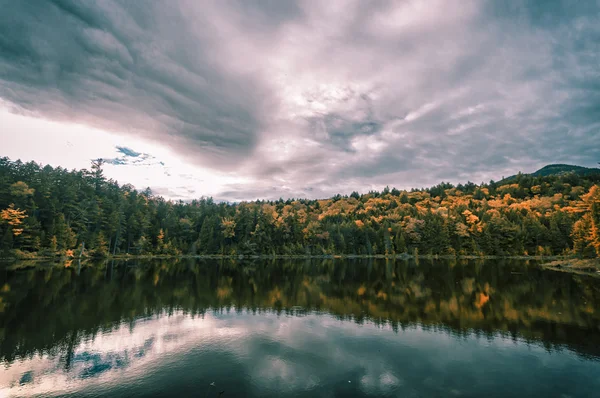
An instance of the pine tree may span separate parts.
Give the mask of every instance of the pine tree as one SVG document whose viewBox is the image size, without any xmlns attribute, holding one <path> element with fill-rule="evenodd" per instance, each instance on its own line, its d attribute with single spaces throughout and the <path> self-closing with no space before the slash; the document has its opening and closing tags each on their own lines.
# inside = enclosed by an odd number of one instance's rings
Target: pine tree
<svg viewBox="0 0 600 398">
<path fill-rule="evenodd" d="M 96 236 L 94 240 L 93 248 L 91 252 L 92 257 L 101 258 L 107 257 L 109 255 L 108 248 L 108 243 L 103 233 L 104 232 L 99 232 Z"/>
<path fill-rule="evenodd" d="M 396 253 L 405 253 L 407 252 L 407 248 L 403 232 L 399 229 L 396 234 L 395 245 L 395 249 Z"/>
</svg>

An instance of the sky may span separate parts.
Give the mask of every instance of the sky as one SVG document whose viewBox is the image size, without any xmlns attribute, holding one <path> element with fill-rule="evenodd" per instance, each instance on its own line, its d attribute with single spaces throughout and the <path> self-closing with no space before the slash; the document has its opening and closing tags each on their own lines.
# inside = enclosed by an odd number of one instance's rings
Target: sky
<svg viewBox="0 0 600 398">
<path fill-rule="evenodd" d="M 497 180 L 520 171 L 531 172 L 551 162 L 594 167 L 600 159 L 600 0 L 424 0 L 372 1 L 188 0 L 131 2 L 124 0 L 19 2 L 0 0 L 0 156 L 71 168 L 89 168 L 91 159 L 106 158 L 105 176 L 178 201 L 207 196 L 230 201 L 297 197 L 320 198 L 370 189 L 425 187 L 445 181 L 457 183 Z"/>
</svg>

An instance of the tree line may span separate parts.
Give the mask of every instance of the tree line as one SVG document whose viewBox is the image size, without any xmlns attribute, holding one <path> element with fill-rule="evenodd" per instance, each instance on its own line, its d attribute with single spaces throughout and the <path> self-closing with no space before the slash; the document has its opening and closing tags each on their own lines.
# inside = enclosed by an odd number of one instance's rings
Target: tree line
<svg viewBox="0 0 600 398">
<path fill-rule="evenodd" d="M 121 185 L 103 176 L 102 161 L 94 161 L 90 169 L 72 170 L 12 160 L 0 157 L 0 253 L 1 257 L 77 256 L 81 253 L 97 257 L 120 254 L 143 255 L 310 255 L 336 254 L 359 255 L 430 254 L 451 255 L 545 255 L 571 254 L 587 257 L 600 257 L 600 174 L 580 175 L 573 173 L 537 177 L 519 174 L 506 183 L 458 184 L 442 183 L 426 189 L 371 191 L 365 194 L 338 195 L 324 200 L 295 199 L 231 203 L 217 202 L 205 197 L 187 202 L 166 200 L 152 194 L 150 189 L 139 191 L 129 184 Z"/>
</svg>

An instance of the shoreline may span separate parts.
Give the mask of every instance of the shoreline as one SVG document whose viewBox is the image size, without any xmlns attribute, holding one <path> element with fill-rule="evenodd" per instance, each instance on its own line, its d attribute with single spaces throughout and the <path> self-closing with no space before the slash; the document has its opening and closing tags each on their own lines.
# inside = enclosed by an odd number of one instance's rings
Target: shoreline
<svg viewBox="0 0 600 398">
<path fill-rule="evenodd" d="M 565 272 L 600 277 L 600 258 L 591 259 L 569 258 L 564 259 L 560 259 L 547 263 L 542 264 L 542 266 L 547 269 L 559 272 Z"/>
<path fill-rule="evenodd" d="M 0 262 L 35 261 L 57 261 L 82 260 L 87 261 L 118 260 L 129 261 L 127 260 L 152 259 L 234 259 L 238 260 L 249 259 L 396 259 L 424 259 L 428 260 L 433 259 L 484 259 L 482 260 L 501 259 L 563 261 L 576 260 L 576 257 L 560 255 L 551 256 L 529 255 L 510 255 L 506 256 L 494 255 L 439 255 L 421 254 L 415 255 L 406 253 L 389 255 L 380 254 L 370 255 L 336 254 L 310 255 L 223 255 L 219 254 L 201 255 L 133 255 L 125 254 L 111 255 L 96 258 L 87 256 L 77 258 L 73 257 L 58 256 L 54 257 L 46 256 L 18 257 L 8 257 L 0 258 Z"/>
<path fill-rule="evenodd" d="M 80 261 L 82 265 L 89 262 L 122 261 L 180 259 L 216 260 L 268 260 L 287 259 L 291 260 L 326 259 L 338 260 L 353 259 L 372 259 L 405 260 L 413 259 L 420 260 L 522 260 L 532 260 L 540 262 L 539 266 L 545 269 L 560 272 L 564 272 L 595 277 L 600 277 L 600 259 L 583 259 L 573 256 L 558 255 L 554 256 L 533 256 L 461 255 L 415 255 L 405 253 L 390 255 L 309 255 L 111 255 L 100 258 L 87 257 L 75 258 L 64 257 L 0 258 L 0 265 L 8 266 L 20 262 L 26 262 L 32 264 L 24 268 L 35 267 L 37 263 L 55 263 Z"/>
</svg>

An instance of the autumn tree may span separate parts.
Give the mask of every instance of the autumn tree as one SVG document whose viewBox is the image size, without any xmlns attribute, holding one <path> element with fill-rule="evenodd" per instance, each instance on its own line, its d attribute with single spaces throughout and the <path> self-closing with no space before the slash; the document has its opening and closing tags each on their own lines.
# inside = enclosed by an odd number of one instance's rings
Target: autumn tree
<svg viewBox="0 0 600 398">
<path fill-rule="evenodd" d="M 589 192 L 581 197 L 582 201 L 579 208 L 584 210 L 584 215 L 573 226 L 572 236 L 573 240 L 573 251 L 578 254 L 586 256 L 600 256 L 600 189 L 598 185 L 595 185 L 590 188 Z"/>
<path fill-rule="evenodd" d="M 20 236 L 23 232 L 23 228 L 21 228 L 24 219 L 28 217 L 25 211 L 15 208 L 14 204 L 10 204 L 9 207 L 1 211 L 0 212 L 0 218 L 2 222 L 8 225 L 11 231 L 14 236 Z"/>
</svg>

